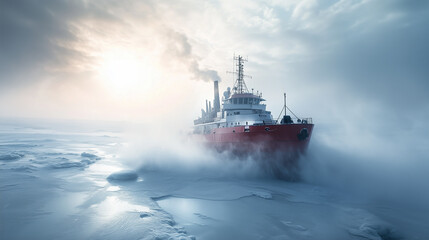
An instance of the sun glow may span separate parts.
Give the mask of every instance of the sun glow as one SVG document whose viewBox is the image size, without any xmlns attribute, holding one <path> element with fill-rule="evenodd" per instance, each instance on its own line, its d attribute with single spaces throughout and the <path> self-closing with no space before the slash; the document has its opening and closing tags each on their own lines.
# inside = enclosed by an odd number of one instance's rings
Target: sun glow
<svg viewBox="0 0 429 240">
<path fill-rule="evenodd" d="M 125 95 L 136 93 L 140 93 L 149 90 L 154 80 L 154 73 L 153 66 L 149 63 L 149 59 L 125 51 L 119 52 L 115 51 L 106 54 L 101 57 L 101 62 L 98 69 L 99 78 L 107 88 L 116 94 Z"/>
</svg>

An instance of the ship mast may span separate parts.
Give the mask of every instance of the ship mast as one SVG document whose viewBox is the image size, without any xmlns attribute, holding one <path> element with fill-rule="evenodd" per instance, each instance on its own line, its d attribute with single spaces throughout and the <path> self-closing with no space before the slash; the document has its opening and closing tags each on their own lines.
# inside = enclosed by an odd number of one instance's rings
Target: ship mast
<svg viewBox="0 0 429 240">
<path fill-rule="evenodd" d="M 234 74 L 237 74 L 237 78 L 235 82 L 233 90 L 234 90 L 234 93 L 242 94 L 245 93 L 249 93 L 245 82 L 244 81 L 244 77 L 249 77 L 251 76 L 244 75 L 243 64 L 244 61 L 247 61 L 247 59 L 243 59 L 243 57 L 239 55 L 237 56 L 239 57 L 234 57 L 234 60 L 238 62 L 237 63 L 236 65 L 238 70 L 235 71 Z"/>
</svg>

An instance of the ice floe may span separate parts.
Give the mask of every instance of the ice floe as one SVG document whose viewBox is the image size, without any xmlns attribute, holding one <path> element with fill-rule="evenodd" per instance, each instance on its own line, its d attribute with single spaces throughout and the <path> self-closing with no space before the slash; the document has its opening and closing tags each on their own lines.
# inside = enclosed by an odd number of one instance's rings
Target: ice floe
<svg viewBox="0 0 429 240">
<path fill-rule="evenodd" d="M 14 135 L 13 141 L 8 135 L 0 135 L 0 221 L 6 219 L 0 229 L 0 236 L 5 239 L 193 239 L 346 239 L 354 240 L 361 239 L 379 240 L 392 239 L 425 239 L 429 234 L 429 213 L 425 210 L 409 212 L 410 205 L 400 209 L 389 206 L 385 202 L 377 203 L 383 208 L 378 208 L 360 198 L 350 200 L 341 192 L 321 186 L 300 182 L 288 182 L 273 178 L 228 174 L 238 169 L 221 170 L 235 165 L 217 167 L 213 165 L 181 171 L 174 170 L 180 167 L 180 162 L 167 170 L 162 168 L 140 169 L 124 164 L 125 160 L 117 150 L 122 146 L 115 143 L 123 140 L 82 134 L 62 134 L 52 131 L 44 134 L 34 133 Z"/>
<path fill-rule="evenodd" d="M 50 167 L 54 169 L 59 169 L 74 168 L 78 168 L 85 167 L 86 165 L 85 163 L 79 162 L 61 162 L 59 163 L 51 164 Z"/>
<path fill-rule="evenodd" d="M 252 195 L 262 198 L 267 199 L 271 199 L 273 198 L 271 193 L 262 191 L 255 191 L 251 193 L 253 194 Z"/>
<path fill-rule="evenodd" d="M 97 155 L 85 152 L 82 152 L 81 155 L 81 157 L 92 159 L 98 160 L 100 159 Z"/>
<path fill-rule="evenodd" d="M 107 180 L 112 181 L 134 181 L 138 179 L 138 175 L 136 172 L 129 170 L 124 170 L 122 171 L 117 172 L 110 174 L 107 178 Z"/>
<path fill-rule="evenodd" d="M 23 155 L 25 154 L 17 153 L 8 153 L 10 154 L 6 154 L 0 155 L 0 161 L 12 161 L 17 160 L 25 156 Z"/>
<path fill-rule="evenodd" d="M 306 228 L 302 226 L 289 221 L 282 221 L 283 224 L 288 227 L 294 230 L 301 231 L 307 231 L 307 228 Z"/>
<path fill-rule="evenodd" d="M 392 240 L 398 239 L 396 240 L 402 239 L 394 230 L 385 225 L 366 223 L 364 223 L 356 229 L 350 229 L 348 230 L 351 235 L 363 238 L 363 239 L 374 240 L 383 240 L 387 239 Z"/>
</svg>

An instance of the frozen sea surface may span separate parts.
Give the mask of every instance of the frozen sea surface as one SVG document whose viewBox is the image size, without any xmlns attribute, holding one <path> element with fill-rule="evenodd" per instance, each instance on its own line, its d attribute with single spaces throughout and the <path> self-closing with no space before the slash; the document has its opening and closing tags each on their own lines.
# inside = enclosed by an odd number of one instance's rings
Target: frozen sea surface
<svg viewBox="0 0 429 240">
<path fill-rule="evenodd" d="M 403 207 L 399 204 L 372 200 L 343 192 L 338 189 L 304 182 L 289 182 L 267 175 L 242 172 L 234 174 L 235 170 L 220 171 L 219 164 L 196 164 L 200 167 L 180 169 L 181 161 L 185 161 L 183 155 L 176 160 L 173 154 L 168 154 L 168 161 L 156 164 L 151 163 L 143 164 L 151 155 L 156 160 L 157 149 L 152 149 L 148 155 L 138 153 L 129 161 L 130 153 L 126 153 L 130 143 L 123 133 L 124 129 L 107 123 L 103 128 L 98 123 L 84 127 L 79 123 L 55 124 L 31 124 L 27 121 L 3 121 L 0 126 L 0 239 L 372 239 L 429 239 L 429 210 L 420 206 Z M 241 165 L 225 164 L 225 168 L 233 168 Z"/>
</svg>

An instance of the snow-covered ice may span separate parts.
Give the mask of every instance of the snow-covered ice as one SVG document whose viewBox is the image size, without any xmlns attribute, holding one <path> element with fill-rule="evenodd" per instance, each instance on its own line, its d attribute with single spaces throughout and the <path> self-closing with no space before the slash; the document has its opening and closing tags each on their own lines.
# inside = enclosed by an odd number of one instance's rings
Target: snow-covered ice
<svg viewBox="0 0 429 240">
<path fill-rule="evenodd" d="M 151 149 L 149 155 L 137 153 L 130 163 L 127 138 L 120 128 L 101 128 L 78 130 L 57 126 L 15 123 L 0 126 L 0 239 L 427 239 L 429 235 L 429 207 L 416 201 L 396 199 L 394 195 L 392 201 L 363 195 L 363 191 L 344 191 L 340 188 L 317 184 L 313 181 L 288 182 L 253 169 L 258 166 L 252 162 L 248 164 L 235 160 L 219 159 L 214 162 L 207 160 L 205 155 L 189 157 L 200 161 L 195 164 L 180 152 L 176 160 L 173 154 Z"/>
<path fill-rule="evenodd" d="M 137 180 L 138 176 L 134 171 L 126 170 L 122 170 L 124 171 L 116 172 L 115 172 L 109 175 L 107 178 L 110 181 L 130 181 Z"/>
</svg>

